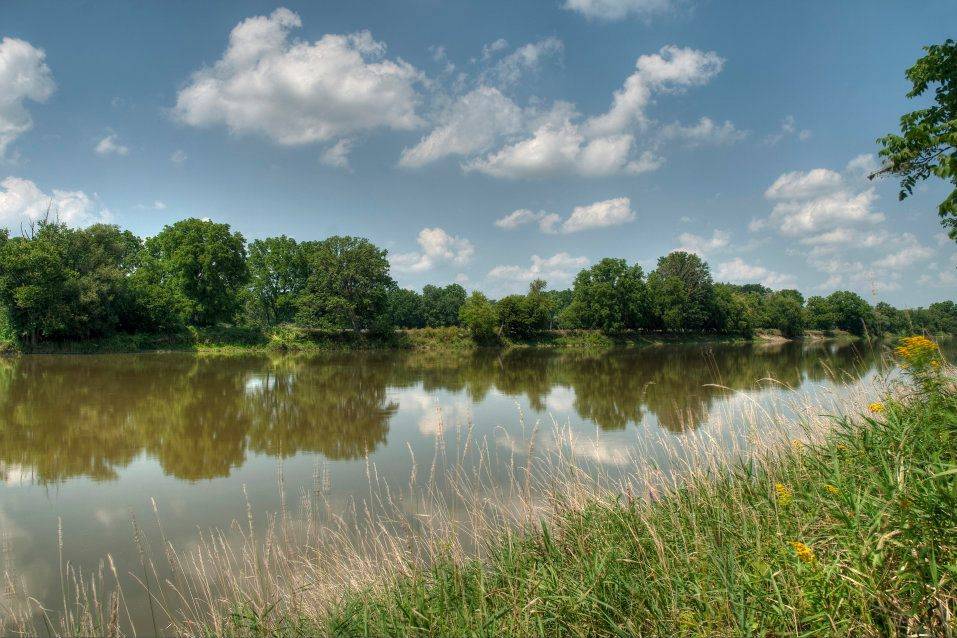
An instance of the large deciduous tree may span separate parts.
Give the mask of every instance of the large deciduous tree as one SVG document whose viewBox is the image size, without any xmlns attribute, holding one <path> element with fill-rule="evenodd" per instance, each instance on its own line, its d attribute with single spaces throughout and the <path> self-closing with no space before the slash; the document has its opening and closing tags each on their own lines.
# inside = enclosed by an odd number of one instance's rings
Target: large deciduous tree
<svg viewBox="0 0 957 638">
<path fill-rule="evenodd" d="M 680 251 L 675 251 L 658 260 L 657 268 L 649 275 L 648 284 L 649 295 L 659 326 L 671 331 L 699 330 L 707 326 L 714 298 L 714 286 L 709 266 L 696 254 Z"/>
<path fill-rule="evenodd" d="M 913 98 L 923 95 L 934 86 L 934 102 L 930 106 L 902 115 L 900 122 L 901 135 L 889 134 L 877 140 L 881 146 L 880 154 L 884 159 L 886 166 L 875 174 L 888 173 L 901 177 L 900 200 L 911 194 L 918 183 L 933 175 L 950 182 L 955 188 L 939 205 L 938 210 L 943 226 L 948 229 L 950 237 L 957 242 L 957 43 L 949 39 L 943 43 L 925 47 L 926 54 L 905 72 L 905 76 L 912 86 L 906 97 Z"/>
<path fill-rule="evenodd" d="M 630 267 L 624 259 L 605 258 L 590 268 L 581 271 L 575 278 L 571 302 L 562 318 L 562 323 L 569 326 L 603 330 L 606 334 L 643 327 L 646 322 L 647 292 L 642 270 L 637 264 Z"/>
<path fill-rule="evenodd" d="M 306 256 L 297 241 L 284 235 L 255 241 L 249 245 L 247 261 L 250 273 L 250 283 L 249 287 L 251 312 L 253 318 L 267 325 L 272 325 L 292 321 L 296 312 L 298 299 L 305 288 L 308 272 Z"/>
<path fill-rule="evenodd" d="M 134 276 L 138 289 L 145 299 L 151 314 L 162 311 L 164 304 L 172 309 L 180 320 L 188 324 L 204 326 L 233 320 L 240 304 L 240 294 L 249 277 L 245 254 L 245 240 L 239 232 L 231 232 L 228 224 L 190 218 L 165 227 L 159 234 L 146 240 L 139 267 Z"/>
<path fill-rule="evenodd" d="M 300 299 L 297 320 L 307 326 L 325 329 L 343 329 L 380 331 L 390 327 L 388 313 L 388 291 L 396 285 L 389 273 L 389 264 L 386 251 L 378 248 L 366 239 L 346 236 L 334 236 L 322 241 L 304 243 L 308 261 L 309 273 L 304 292 Z"/>
</svg>

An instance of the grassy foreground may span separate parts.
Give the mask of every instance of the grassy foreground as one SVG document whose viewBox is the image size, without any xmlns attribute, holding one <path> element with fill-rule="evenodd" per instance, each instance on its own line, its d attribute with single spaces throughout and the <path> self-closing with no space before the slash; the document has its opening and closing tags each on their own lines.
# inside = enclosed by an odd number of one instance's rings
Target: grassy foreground
<svg viewBox="0 0 957 638">
<path fill-rule="evenodd" d="M 318 619 L 236 612 L 220 629 L 235 635 L 358 635 L 745 636 L 950 636 L 957 632 L 957 399 L 952 383 L 938 373 L 933 382 L 924 377 L 894 399 L 872 405 L 869 415 L 839 417 L 833 432 L 820 444 L 786 446 L 756 464 L 754 459 L 731 466 L 723 477 L 697 477 L 666 494 L 619 497 L 558 514 L 550 523 L 491 539 L 484 561 L 438 560 L 428 567 L 396 576 L 380 587 L 348 591 Z"/>
</svg>

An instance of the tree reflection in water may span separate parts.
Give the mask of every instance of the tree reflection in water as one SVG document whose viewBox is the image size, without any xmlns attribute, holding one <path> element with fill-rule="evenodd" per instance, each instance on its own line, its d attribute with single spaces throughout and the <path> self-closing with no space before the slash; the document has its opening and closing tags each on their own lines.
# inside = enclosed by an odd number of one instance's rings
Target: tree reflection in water
<svg viewBox="0 0 957 638">
<path fill-rule="evenodd" d="M 860 344 L 788 344 L 774 345 L 664 346 L 590 355 L 527 349 L 470 353 L 348 353 L 306 357 L 208 357 L 184 355 L 41 356 L 19 358 L 0 367 L 0 464 L 33 474 L 39 482 L 57 482 L 81 476 L 110 481 L 141 453 L 156 459 L 166 474 L 189 481 L 225 476 L 244 463 L 248 452 L 285 457 L 301 452 L 318 453 L 331 460 L 358 459 L 386 444 L 390 422 L 400 406 L 389 398 L 391 389 L 421 386 L 425 392 L 440 390 L 467 396 L 474 404 L 484 402 L 491 390 L 526 399 L 532 410 L 547 411 L 546 399 L 558 387 L 570 391 L 577 416 L 608 431 L 640 423 L 647 412 L 655 415 L 660 426 L 676 432 L 700 426 L 715 402 L 731 391 L 755 388 L 760 379 L 772 378 L 789 387 L 833 377 L 840 383 L 858 379 L 879 362 L 878 348 Z"/>
</svg>

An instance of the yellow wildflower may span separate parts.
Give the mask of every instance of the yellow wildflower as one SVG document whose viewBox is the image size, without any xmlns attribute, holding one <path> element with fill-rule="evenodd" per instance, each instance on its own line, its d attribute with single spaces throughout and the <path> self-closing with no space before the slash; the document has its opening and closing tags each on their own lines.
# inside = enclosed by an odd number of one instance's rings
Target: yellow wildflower
<svg viewBox="0 0 957 638">
<path fill-rule="evenodd" d="M 815 554 L 811 547 L 800 541 L 793 541 L 791 544 L 798 558 L 803 562 L 807 564 L 812 564 L 815 560 Z"/>
<path fill-rule="evenodd" d="M 825 484 L 824 488 L 827 493 L 833 496 L 837 496 L 840 492 L 838 488 L 830 484 Z"/>
<path fill-rule="evenodd" d="M 936 369 L 941 365 L 940 360 L 939 349 L 936 343 L 924 336 L 910 336 L 902 339 L 899 346 L 895 350 L 896 354 L 904 360 L 902 366 L 911 368 L 918 372 L 930 365 Z"/>
<path fill-rule="evenodd" d="M 844 452 L 848 451 L 848 449 L 849 449 L 847 445 L 843 443 L 838 443 L 836 447 L 839 451 Z"/>
<path fill-rule="evenodd" d="M 790 487 L 781 483 L 776 483 L 774 487 L 777 497 L 777 501 L 780 506 L 788 506 L 791 502 L 793 498 L 793 492 Z"/>
<path fill-rule="evenodd" d="M 874 402 L 869 404 L 868 410 L 873 413 L 883 413 L 885 410 L 885 405 L 881 402 Z"/>
</svg>

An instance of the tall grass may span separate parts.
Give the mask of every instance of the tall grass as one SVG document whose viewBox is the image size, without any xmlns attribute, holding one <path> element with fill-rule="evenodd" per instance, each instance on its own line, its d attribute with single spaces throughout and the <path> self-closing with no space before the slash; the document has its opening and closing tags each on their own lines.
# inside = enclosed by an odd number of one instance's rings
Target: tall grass
<svg viewBox="0 0 957 638">
<path fill-rule="evenodd" d="M 125 567 L 151 596 L 146 633 L 247 636 L 285 635 L 644 635 L 648 636 L 795 635 L 949 635 L 953 630 L 957 537 L 955 447 L 957 400 L 951 384 L 894 384 L 846 395 L 823 391 L 801 400 L 760 403 L 743 393 L 705 429 L 643 441 L 644 449 L 611 451 L 559 424 L 521 423 L 521 432 L 477 440 L 469 423 L 439 431 L 432 459 L 413 459 L 407 484 L 387 482 L 367 460 L 368 492 L 341 499 L 331 494 L 328 467 L 317 466 L 314 484 L 288 492 L 279 472 L 283 506 L 274 515 L 256 516 L 253 504 L 228 529 L 200 531 L 194 544 L 179 548 L 165 536 L 159 512 L 149 532 L 136 525 L 141 564 Z M 30 598 L 9 572 L 0 605 L 0 632 L 73 636 L 133 633 L 133 615 L 111 560 L 96 575 L 82 579 L 66 564 L 60 609 L 53 611 Z M 888 396 L 878 412 L 867 411 L 876 391 Z"/>
</svg>

